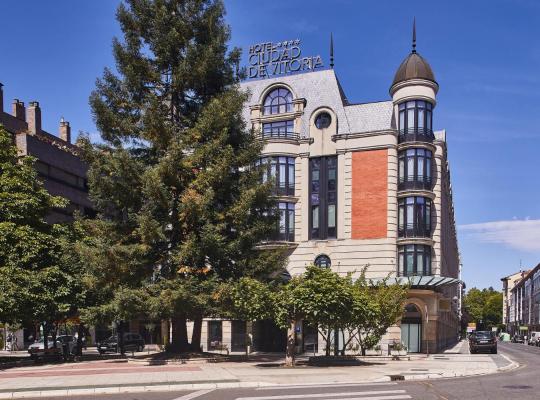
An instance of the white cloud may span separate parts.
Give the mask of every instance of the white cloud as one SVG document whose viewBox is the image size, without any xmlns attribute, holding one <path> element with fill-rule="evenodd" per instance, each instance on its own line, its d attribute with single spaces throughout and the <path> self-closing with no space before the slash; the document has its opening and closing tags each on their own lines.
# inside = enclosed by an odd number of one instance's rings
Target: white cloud
<svg viewBox="0 0 540 400">
<path fill-rule="evenodd" d="M 501 244 L 514 249 L 530 252 L 540 252 L 540 219 L 531 219 L 528 217 L 523 220 L 515 219 L 511 220 L 461 225 L 457 228 L 468 237 L 473 240 L 486 243 Z"/>
</svg>

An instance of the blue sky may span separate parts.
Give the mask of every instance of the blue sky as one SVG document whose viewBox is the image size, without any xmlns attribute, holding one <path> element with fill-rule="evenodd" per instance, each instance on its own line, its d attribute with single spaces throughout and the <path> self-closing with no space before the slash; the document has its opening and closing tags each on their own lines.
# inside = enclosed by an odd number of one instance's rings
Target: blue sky
<svg viewBox="0 0 540 400">
<path fill-rule="evenodd" d="M 350 101 L 363 102 L 389 99 L 388 89 L 396 69 L 410 49 L 412 18 L 417 18 L 418 51 L 431 63 L 440 87 L 433 123 L 436 129 L 446 128 L 460 248 L 464 267 L 463 277 L 469 287 L 500 287 L 500 278 L 518 269 L 531 267 L 540 262 L 540 187 L 539 170 L 540 130 L 540 3 L 535 0 L 499 0 L 439 2 L 429 1 L 391 1 L 365 2 L 352 0 L 268 1 L 226 0 L 227 18 L 232 30 L 232 45 L 243 47 L 259 42 L 302 39 L 303 54 L 320 54 L 327 64 L 330 31 L 334 34 L 336 71 Z M 88 97 L 104 67 L 114 65 L 111 53 L 111 38 L 120 33 L 114 17 L 117 1 L 81 1 L 57 0 L 53 2 L 30 1 L 2 3 L 0 82 L 4 84 L 4 108 L 8 109 L 14 97 L 24 101 L 39 100 L 42 108 L 44 129 L 56 134 L 61 115 L 70 121 L 74 131 L 96 133 L 88 105 Z"/>
</svg>

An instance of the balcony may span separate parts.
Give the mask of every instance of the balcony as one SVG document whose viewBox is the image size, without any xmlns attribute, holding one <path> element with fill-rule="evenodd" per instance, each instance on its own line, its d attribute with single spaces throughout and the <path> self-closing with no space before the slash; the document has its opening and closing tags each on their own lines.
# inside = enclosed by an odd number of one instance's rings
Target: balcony
<svg viewBox="0 0 540 400">
<path fill-rule="evenodd" d="M 294 183 L 290 184 L 292 183 L 287 184 L 282 182 L 278 182 L 276 185 L 275 194 L 277 196 L 294 196 L 295 194 L 295 187 Z"/>
<path fill-rule="evenodd" d="M 406 224 L 408 225 L 398 227 L 398 238 L 427 238 L 431 237 L 431 226 L 428 224 Z"/>
<path fill-rule="evenodd" d="M 424 142 L 431 143 L 434 141 L 435 137 L 431 129 L 421 128 L 406 128 L 399 131 L 398 139 L 398 143 L 419 142 Z"/>
<path fill-rule="evenodd" d="M 275 131 L 267 132 L 269 131 L 265 132 L 264 132 L 257 135 L 259 139 L 267 140 L 268 139 L 274 139 L 283 140 L 298 141 L 300 138 L 300 134 L 294 132 L 280 131 Z"/>
<path fill-rule="evenodd" d="M 409 190 L 428 190 L 428 191 L 432 190 L 432 177 L 424 175 L 425 176 L 418 176 L 410 175 L 408 176 L 400 177 L 398 184 L 398 190 L 402 191 Z"/>
</svg>

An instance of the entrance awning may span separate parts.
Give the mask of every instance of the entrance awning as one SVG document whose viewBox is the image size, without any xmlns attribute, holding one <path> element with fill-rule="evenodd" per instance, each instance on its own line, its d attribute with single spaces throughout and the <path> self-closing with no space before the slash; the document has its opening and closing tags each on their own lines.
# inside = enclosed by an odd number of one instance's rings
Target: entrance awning
<svg viewBox="0 0 540 400">
<path fill-rule="evenodd" d="M 459 279 L 455 278 L 439 276 L 413 276 L 409 277 L 398 277 L 394 278 L 396 283 L 403 284 L 409 284 L 411 288 L 420 289 L 433 289 L 457 284 L 462 283 Z"/>
</svg>

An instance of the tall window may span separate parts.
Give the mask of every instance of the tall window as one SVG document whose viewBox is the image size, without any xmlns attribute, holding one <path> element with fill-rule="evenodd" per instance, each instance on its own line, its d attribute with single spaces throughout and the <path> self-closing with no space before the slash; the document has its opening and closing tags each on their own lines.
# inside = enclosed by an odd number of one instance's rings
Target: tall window
<svg viewBox="0 0 540 400">
<path fill-rule="evenodd" d="M 337 237 L 337 157 L 322 157 L 310 159 L 310 239 L 324 239 Z"/>
<path fill-rule="evenodd" d="M 295 203 L 282 202 L 278 203 L 279 217 L 279 222 L 278 235 L 277 240 L 294 242 L 294 233 Z"/>
<path fill-rule="evenodd" d="M 432 103 L 421 100 L 412 100 L 399 104 L 399 131 L 408 133 L 415 132 L 432 132 Z"/>
<path fill-rule="evenodd" d="M 262 128 L 263 137 L 295 137 L 293 120 L 282 121 L 269 123 L 263 123 L 263 130 Z"/>
<path fill-rule="evenodd" d="M 432 175 L 432 151 L 420 148 L 415 149 L 408 149 L 399 153 L 399 161 L 398 165 L 399 171 L 399 181 L 400 189 L 431 189 Z"/>
<path fill-rule="evenodd" d="M 276 194 L 281 195 L 294 196 L 295 186 L 295 157 L 276 156 L 271 157 L 261 157 L 258 163 L 263 166 L 263 182 L 267 182 L 270 178 L 275 179 L 276 185 Z"/>
<path fill-rule="evenodd" d="M 264 103 L 263 114 L 268 115 L 285 113 L 293 111 L 292 100 L 292 95 L 290 91 L 284 88 L 278 88 L 271 91 L 266 97 Z"/>
<path fill-rule="evenodd" d="M 431 233 L 431 200 L 427 198 L 417 196 L 419 197 L 408 197 L 399 199 L 398 204 L 398 237 L 429 237 Z"/>
<path fill-rule="evenodd" d="M 426 245 L 405 245 L 398 247 L 398 267 L 400 276 L 429 275 L 431 275 L 431 247 Z"/>
</svg>

